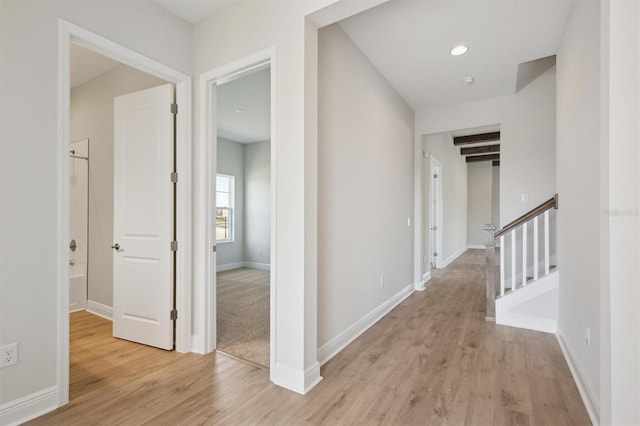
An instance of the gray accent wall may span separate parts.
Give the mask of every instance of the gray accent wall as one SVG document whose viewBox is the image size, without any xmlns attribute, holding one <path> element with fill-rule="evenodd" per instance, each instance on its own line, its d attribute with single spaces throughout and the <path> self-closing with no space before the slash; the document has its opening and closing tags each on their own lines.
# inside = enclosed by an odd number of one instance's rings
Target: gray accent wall
<svg viewBox="0 0 640 426">
<path fill-rule="evenodd" d="M 234 176 L 235 184 L 235 191 L 233 215 L 234 238 L 232 242 L 217 242 L 217 264 L 221 265 L 238 263 L 244 261 L 244 177 L 245 173 L 244 162 L 244 146 L 236 142 L 220 138 L 218 138 L 217 149 L 217 173 Z M 215 181 L 212 187 L 215 188 Z"/>
<path fill-rule="evenodd" d="M 271 145 L 269 141 L 264 141 L 244 145 L 245 216 L 244 221 L 245 226 L 244 235 L 244 261 L 265 265 L 270 265 L 270 225 L 271 187 L 271 157 L 270 153 Z"/>
<path fill-rule="evenodd" d="M 217 268 L 255 267 L 268 268 L 270 264 L 270 240 L 271 178 L 271 168 L 270 141 L 266 141 L 251 143 L 241 143 L 225 139 L 219 138 L 217 150 L 217 173 L 235 176 L 235 203 L 233 217 L 234 222 L 234 241 L 217 243 Z"/>
</svg>

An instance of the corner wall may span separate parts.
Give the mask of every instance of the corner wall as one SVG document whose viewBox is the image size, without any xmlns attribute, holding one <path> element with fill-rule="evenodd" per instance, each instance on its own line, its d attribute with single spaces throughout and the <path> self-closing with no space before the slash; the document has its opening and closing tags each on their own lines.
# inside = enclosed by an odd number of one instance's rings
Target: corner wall
<svg viewBox="0 0 640 426">
<path fill-rule="evenodd" d="M 601 171 L 600 162 L 600 83 L 599 6 L 596 1 L 579 1 L 574 4 L 557 57 L 557 182 L 559 197 L 557 240 L 561 279 L 559 294 L 558 336 L 578 375 L 576 381 L 585 394 L 585 404 L 595 417 L 599 418 L 600 382 L 599 378 L 601 334 L 599 321 L 600 258 L 600 188 Z M 586 342 L 587 328 L 591 334 L 590 346 Z"/>
<path fill-rule="evenodd" d="M 413 216 L 414 113 L 337 24 L 319 30 L 319 65 L 318 220 L 318 343 L 321 362 L 326 360 L 374 322 L 385 309 L 401 300 L 413 290 L 413 226 L 407 226 L 407 219 Z"/>
</svg>

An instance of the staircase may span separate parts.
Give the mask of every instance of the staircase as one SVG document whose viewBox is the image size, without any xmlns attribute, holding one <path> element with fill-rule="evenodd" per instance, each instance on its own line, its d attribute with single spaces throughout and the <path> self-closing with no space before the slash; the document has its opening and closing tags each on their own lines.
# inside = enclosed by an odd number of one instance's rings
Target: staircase
<svg viewBox="0 0 640 426">
<path fill-rule="evenodd" d="M 487 313 L 486 319 L 500 324 L 546 332 L 555 333 L 557 328 L 559 272 L 555 258 L 555 211 L 558 207 L 558 194 L 497 231 L 495 225 L 491 224 L 484 226 L 489 238 L 486 244 Z"/>
</svg>

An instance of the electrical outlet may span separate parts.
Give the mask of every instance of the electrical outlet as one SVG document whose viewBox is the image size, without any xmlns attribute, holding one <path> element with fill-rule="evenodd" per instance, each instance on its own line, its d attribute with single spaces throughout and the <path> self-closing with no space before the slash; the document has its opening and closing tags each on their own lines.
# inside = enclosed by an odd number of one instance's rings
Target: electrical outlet
<svg viewBox="0 0 640 426">
<path fill-rule="evenodd" d="M 6 367 L 17 363 L 18 357 L 18 347 L 17 343 L 13 343 L 0 347 L 0 368 Z"/>
<path fill-rule="evenodd" d="M 262 250 L 260 247 L 258 250 L 258 255 L 262 255 Z"/>
<path fill-rule="evenodd" d="M 379 285 L 381 289 L 384 285 L 384 277 L 382 276 L 380 276 L 380 280 Z"/>
</svg>

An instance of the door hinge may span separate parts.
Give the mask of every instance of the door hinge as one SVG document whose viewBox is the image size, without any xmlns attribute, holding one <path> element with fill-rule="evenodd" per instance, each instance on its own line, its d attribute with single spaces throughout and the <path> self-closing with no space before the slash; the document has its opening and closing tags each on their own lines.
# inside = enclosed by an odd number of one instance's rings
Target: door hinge
<svg viewBox="0 0 640 426">
<path fill-rule="evenodd" d="M 170 319 L 173 320 L 177 320 L 178 318 L 178 313 L 176 309 L 170 311 Z"/>
<path fill-rule="evenodd" d="M 178 114 L 178 105 L 176 103 L 172 103 L 174 104 L 171 104 L 171 113 L 174 114 Z"/>
<path fill-rule="evenodd" d="M 433 177 L 435 179 L 439 178 L 438 177 L 438 174 L 434 174 Z"/>
<path fill-rule="evenodd" d="M 172 252 L 176 252 L 178 249 L 178 242 L 174 240 L 175 241 L 171 241 L 170 247 Z"/>
<path fill-rule="evenodd" d="M 177 183 L 178 181 L 178 173 L 176 172 L 172 172 L 171 175 L 171 182 L 173 183 Z"/>
<path fill-rule="evenodd" d="M 215 245 L 213 245 L 213 252 L 217 252 L 217 246 Z"/>
<path fill-rule="evenodd" d="M 435 251 L 433 254 L 434 257 L 437 257 L 438 255 L 437 251 L 436 253 Z"/>
</svg>

